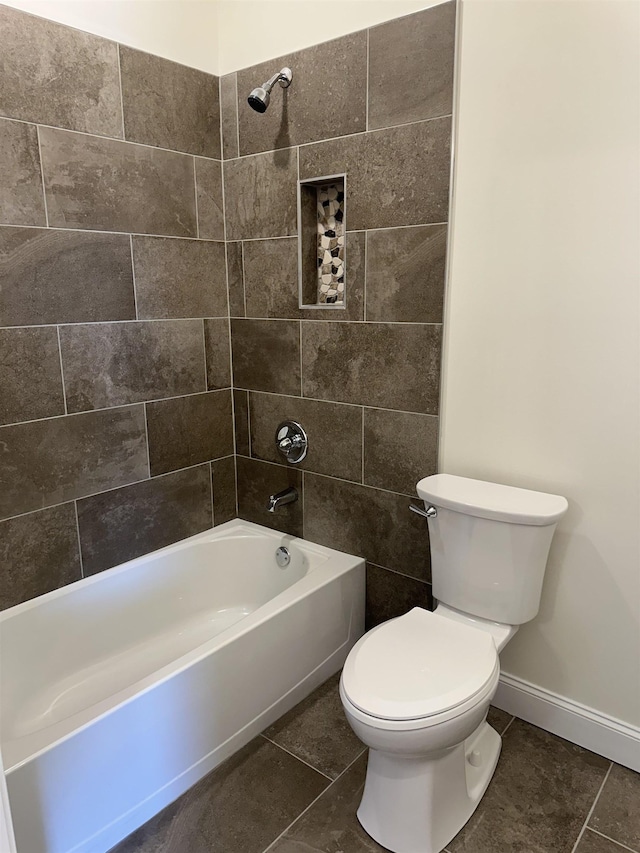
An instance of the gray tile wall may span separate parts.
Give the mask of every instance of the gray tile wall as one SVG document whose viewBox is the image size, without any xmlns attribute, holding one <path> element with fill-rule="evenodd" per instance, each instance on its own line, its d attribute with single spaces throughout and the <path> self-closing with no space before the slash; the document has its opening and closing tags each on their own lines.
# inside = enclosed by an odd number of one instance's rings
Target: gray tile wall
<svg viewBox="0 0 640 853">
<path fill-rule="evenodd" d="M 454 53 L 455 5 L 454 1 L 225 76 L 222 81 L 223 172 L 226 203 L 232 340 L 239 516 L 366 557 L 368 564 L 368 621 L 370 625 L 431 601 L 427 524 L 408 510 L 418 478 L 436 472 L 443 302 L 449 195 Z M 349 265 L 346 311 L 300 311 L 297 298 L 296 180 L 344 172 L 348 175 L 347 213 Z M 273 448 L 276 425 L 286 418 L 299 419 L 308 431 L 311 450 L 300 467 L 286 466 Z M 283 65 L 291 65 L 295 77 L 289 90 L 275 90 L 267 113 L 258 116 L 245 102 L 249 91 Z M 267 495 L 290 485 L 298 487 L 302 500 L 271 516 L 265 509 Z"/>
<path fill-rule="evenodd" d="M 219 78 L 0 5 L 2 56 L 0 64 L 0 378 L 0 524 L 0 607 L 8 607 L 235 517 L 236 499 L 228 302 L 221 163 Z"/>
</svg>

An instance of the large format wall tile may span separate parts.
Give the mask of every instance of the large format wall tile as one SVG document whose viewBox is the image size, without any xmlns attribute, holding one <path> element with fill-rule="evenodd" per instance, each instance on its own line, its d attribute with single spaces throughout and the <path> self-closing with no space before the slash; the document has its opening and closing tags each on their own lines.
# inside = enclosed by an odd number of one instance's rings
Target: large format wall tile
<svg viewBox="0 0 640 853">
<path fill-rule="evenodd" d="M 143 406 L 130 406 L 109 410 L 55 418 L 0 428 L 0 445 L 3 449 L 3 463 L 0 472 L 0 519 L 60 503 L 143 479 L 148 476 L 147 450 Z"/>
<path fill-rule="evenodd" d="M 172 543 L 204 531 L 212 527 L 211 490 L 209 465 L 203 465 L 158 477 L 78 501 L 78 518 L 84 575 L 91 575 Z"/>
<path fill-rule="evenodd" d="M 225 162 L 223 166 L 224 174 L 227 227 L 227 238 L 231 240 L 278 236 L 290 236 L 297 232 L 297 158 L 295 149 L 286 149 L 282 151 L 267 153 Z"/>
<path fill-rule="evenodd" d="M 51 226 L 196 237 L 195 197 L 193 159 L 187 155 L 119 141 L 89 136 L 48 128 L 41 128 L 40 135 L 49 220 Z"/>
<path fill-rule="evenodd" d="M 129 239 L 127 235 L 29 228 L 0 227 L 0 325 L 21 325 L 101 321 L 135 319 L 135 304 Z"/>
<path fill-rule="evenodd" d="M 146 407 L 150 464 L 150 471 L 153 476 L 229 455 L 234 453 L 231 390 L 223 390 L 149 403 Z"/>
<path fill-rule="evenodd" d="M 434 414 L 438 411 L 441 333 L 441 326 L 388 324 L 309 322 L 302 322 L 303 396 L 370 406 Z"/>
<path fill-rule="evenodd" d="M 75 509 L 73 503 L 67 503 L 60 506 L 28 514 L 0 523 L 0 563 L 2 567 L 2 582 L 0 586 L 0 610 L 16 605 L 80 579 L 81 575 Z"/>
<path fill-rule="evenodd" d="M 37 132 L 34 126 L 17 122 L 0 119 L 0 150 L 3 154 L 0 158 L 0 224 L 26 225 L 41 226 L 46 225 L 46 220 Z"/>
<path fill-rule="evenodd" d="M 198 236 L 205 239 L 225 240 L 224 209 L 223 200 L 222 167 L 220 161 L 201 158 L 195 158 L 195 171 L 197 190 Z"/>
<path fill-rule="evenodd" d="M 63 326 L 60 331 L 63 370 L 68 409 L 74 412 L 161 398 L 177 396 L 206 390 L 205 381 L 203 328 L 201 319 Z"/>
<path fill-rule="evenodd" d="M 120 54 L 125 135 L 127 140 L 213 158 L 220 158 L 219 87 L 217 77 L 163 58 L 120 45 Z"/>
<path fill-rule="evenodd" d="M 442 323 L 447 239 L 447 225 L 434 225 L 372 231 L 367 234 L 367 266 L 366 319 L 372 321 Z"/>
<path fill-rule="evenodd" d="M 262 318 L 298 318 L 300 314 L 298 290 L 298 237 L 276 239 L 253 240 L 243 243 L 244 261 L 244 281 L 247 317 Z"/>
<path fill-rule="evenodd" d="M 415 607 L 419 607 L 430 610 L 432 606 L 431 585 L 426 582 L 391 571 L 368 563 L 366 569 L 366 631 L 382 623 L 402 615 Z"/>
<path fill-rule="evenodd" d="M 422 580 L 430 580 L 429 542 L 426 521 L 409 511 L 407 497 L 310 473 L 304 473 L 305 498 L 304 537 L 314 542 L 362 557 L 377 565 L 389 568 Z"/>
<path fill-rule="evenodd" d="M 329 137 L 342 136 L 366 130 L 367 32 L 360 31 L 237 72 L 240 154 L 249 154 L 296 145 Z M 260 114 L 249 107 L 247 98 L 251 90 L 271 77 L 275 72 L 286 65 L 293 70 L 293 82 L 288 89 L 282 90 L 277 84 L 273 91 L 269 108 L 266 113 Z"/>
<path fill-rule="evenodd" d="M 30 328 L 0 329 L 0 423 L 4 424 L 65 414 L 57 332 L 55 328 Z"/>
<path fill-rule="evenodd" d="M 231 321 L 232 335 L 232 354 L 234 386 L 246 389 L 296 395 L 300 393 L 300 325 L 297 321 L 275 320 L 249 320 L 235 319 Z"/>
<path fill-rule="evenodd" d="M 0 70 L 0 114 L 22 120 L 109 136 L 122 137 L 122 113 L 119 84 L 117 47 L 115 43 L 81 31 L 11 9 L 0 5 L 0 31 L 2 35 L 2 66 Z"/>
<path fill-rule="evenodd" d="M 296 469 L 237 456 L 238 513 L 240 518 L 296 536 L 303 536 L 303 516 L 302 473 Z M 274 514 L 267 510 L 269 496 L 290 487 L 296 488 L 299 496 L 296 502 L 282 506 Z"/>
<path fill-rule="evenodd" d="M 369 35 L 369 129 L 375 129 L 452 113 L 455 30 L 455 2 L 447 2 L 405 17 L 387 22 L 371 29 Z"/>
<path fill-rule="evenodd" d="M 231 383 L 231 366 L 230 329 L 228 319 L 206 319 L 204 323 L 207 381 L 207 390 L 215 390 L 230 387 Z"/>
<path fill-rule="evenodd" d="M 224 243 L 170 238 L 133 236 L 133 249 L 138 315 L 139 319 L 154 319 L 212 317 L 227 316 L 226 267 Z"/>
<path fill-rule="evenodd" d="M 224 159 L 236 158 L 239 154 L 238 143 L 238 113 L 236 73 L 234 72 L 220 77 L 220 105 L 221 117 L 222 155 Z"/>
<path fill-rule="evenodd" d="M 446 118 L 430 121 L 300 147 L 300 179 L 306 179 L 345 172 L 348 176 L 347 197 L 348 204 L 347 227 L 352 230 L 444 222 L 448 216 L 451 120 Z"/>
<path fill-rule="evenodd" d="M 211 465 L 213 496 L 213 513 L 215 526 L 231 520 L 237 517 L 236 485 L 236 468 L 234 455 L 212 461 Z"/>
<path fill-rule="evenodd" d="M 437 472 L 438 418 L 430 415 L 375 409 L 364 409 L 364 482 L 369 485 L 415 495 L 417 482 L 422 478 Z"/>
<path fill-rule="evenodd" d="M 309 444 L 307 455 L 297 468 L 360 482 L 362 478 L 362 410 L 358 407 L 294 397 L 251 392 L 250 397 L 251 453 L 253 457 L 282 464 L 286 462 L 275 446 L 275 434 L 278 424 L 286 419 L 300 422 L 307 433 Z"/>
</svg>

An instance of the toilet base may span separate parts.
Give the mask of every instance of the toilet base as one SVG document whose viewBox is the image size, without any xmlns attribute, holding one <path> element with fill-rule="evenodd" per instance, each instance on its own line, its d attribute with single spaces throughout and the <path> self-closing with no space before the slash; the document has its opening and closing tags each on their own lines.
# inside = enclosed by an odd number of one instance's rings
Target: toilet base
<svg viewBox="0 0 640 853">
<path fill-rule="evenodd" d="M 412 757 L 371 749 L 364 791 L 357 817 L 364 830 L 381 845 L 394 853 L 440 853 L 470 818 L 480 801 L 493 775 L 501 749 L 501 737 L 484 721 L 466 740 L 450 749 L 423 756 Z"/>
</svg>

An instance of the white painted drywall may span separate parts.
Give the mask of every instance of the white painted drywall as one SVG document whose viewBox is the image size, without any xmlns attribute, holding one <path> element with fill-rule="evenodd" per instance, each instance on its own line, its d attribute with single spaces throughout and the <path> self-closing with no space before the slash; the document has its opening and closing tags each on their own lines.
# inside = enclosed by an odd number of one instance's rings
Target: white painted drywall
<svg viewBox="0 0 640 853">
<path fill-rule="evenodd" d="M 126 45 L 214 74 L 218 74 L 219 56 L 218 9 L 216 0 L 1 0 L 7 5 L 120 42 Z"/>
<path fill-rule="evenodd" d="M 447 311 L 442 418 L 441 470 L 563 494 L 569 499 L 571 509 L 557 531 L 547 572 L 540 615 L 521 630 L 502 654 L 505 672 L 634 725 L 640 725 L 640 350 L 640 3 L 623 0 L 464 0 L 453 239 Z"/>
</svg>

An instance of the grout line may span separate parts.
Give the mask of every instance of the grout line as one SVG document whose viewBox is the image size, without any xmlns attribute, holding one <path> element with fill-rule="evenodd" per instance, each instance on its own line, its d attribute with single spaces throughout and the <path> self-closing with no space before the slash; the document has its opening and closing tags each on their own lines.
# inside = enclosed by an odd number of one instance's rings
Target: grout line
<svg viewBox="0 0 640 853">
<path fill-rule="evenodd" d="M 349 323 L 355 326 L 372 325 L 370 326 L 429 327 L 442 327 L 442 322 L 435 323 L 431 323 L 411 321 L 388 321 L 366 320 L 353 320 L 346 317 L 343 319 L 318 319 L 303 317 L 270 317 L 250 316 L 248 317 L 234 317 L 233 319 L 239 320 L 262 321 L 285 322 L 291 323 L 295 322 L 316 323 L 324 325 L 332 323 L 338 323 L 342 324 Z M 319 306 L 317 310 L 346 310 L 344 309 L 329 309 Z M 315 306 L 305 306 L 305 310 L 314 310 Z"/>
<path fill-rule="evenodd" d="M 622 850 L 630 851 L 630 853 L 640 853 L 637 849 L 629 847 L 625 844 L 591 827 L 587 826 L 585 830 L 603 838 L 617 846 Z"/>
<path fill-rule="evenodd" d="M 109 493 L 118 490 L 168 476 L 188 470 L 197 468 L 207 464 L 211 461 L 220 461 L 229 458 L 234 458 L 230 453 L 225 456 L 219 457 L 214 460 L 209 460 L 158 474 L 153 477 L 149 476 L 129 482 L 120 483 L 119 485 L 98 491 L 71 497 L 63 501 L 38 507 L 12 516 L 0 518 L 0 523 L 27 516 L 39 512 L 55 508 L 72 502 L 86 499 Z"/>
<path fill-rule="evenodd" d="M 52 226 L 48 226 L 49 230 L 54 232 L 59 231 L 64 233 L 93 234 L 129 235 L 145 237 L 151 237 L 176 240 L 187 240 L 194 241 L 199 238 L 192 236 L 167 234 L 159 234 L 148 232 L 138 232 L 126 230 L 114 230 L 94 228 L 87 228 Z M 16 226 L 10 223 L 0 223 L 0 228 L 15 228 L 36 230 L 44 230 L 44 226 L 24 225 Z M 208 238 L 200 238 L 200 242 L 224 243 L 224 240 Z"/>
<path fill-rule="evenodd" d="M 304 397 L 303 382 L 303 350 L 302 327 L 302 320 L 299 320 L 299 359 L 300 381 L 300 395 L 302 399 Z"/>
<path fill-rule="evenodd" d="M 62 355 L 60 333 L 60 327 L 57 325 L 56 327 L 59 357 L 59 361 L 61 374 L 61 379 L 63 395 L 64 409 L 64 415 L 68 415 L 67 397 L 64 378 L 64 373 Z M 62 417 L 62 415 L 58 415 L 43 419 L 34 419 L 37 420 L 50 420 L 56 417 Z M 29 423 L 34 421 L 24 421 L 19 423 Z M 17 424 L 9 424 L 13 426 Z"/>
<path fill-rule="evenodd" d="M 65 417 L 73 417 L 81 415 L 87 415 L 99 412 L 112 411 L 152 403 L 162 402 L 196 396 L 204 394 L 215 394 L 221 392 L 232 391 L 231 386 L 224 388 L 200 391 L 169 397 L 156 398 L 149 400 L 142 400 L 129 403 L 123 403 L 110 406 L 73 412 L 67 412 L 63 415 L 57 415 L 25 421 L 11 423 L 0 425 L 0 430 L 9 427 L 21 426 L 27 424 L 49 421 Z"/>
<path fill-rule="evenodd" d="M 77 501 L 75 498 L 73 501 L 75 515 L 79 557 L 80 562 L 81 578 L 85 578 L 83 563 L 81 540 L 80 534 Z"/>
<path fill-rule="evenodd" d="M 363 320 L 359 322 L 367 322 L 367 267 L 369 258 L 368 245 L 368 231 L 364 231 L 364 264 L 363 287 Z"/>
<path fill-rule="evenodd" d="M 67 326 L 71 327 L 90 326 L 116 325 L 131 323 L 181 322 L 191 322 L 200 321 L 204 319 L 227 319 L 226 315 L 218 317 L 206 317 L 155 318 L 145 319 L 134 318 L 123 320 L 109 320 L 99 321 L 50 323 L 36 324 L 20 324 L 5 326 L 0 326 L 0 330 L 23 328 L 49 328 L 55 326 Z"/>
<path fill-rule="evenodd" d="M 301 758 L 290 750 L 285 747 L 281 744 L 274 741 L 262 732 L 260 736 L 270 743 L 307 766 L 308 767 L 318 773 L 333 783 L 333 779 L 325 773 L 317 768 L 307 761 Z"/>
<path fill-rule="evenodd" d="M 120 110 L 122 126 L 122 134 L 121 141 L 126 141 L 125 131 L 124 102 L 121 67 L 121 58 L 120 43 L 116 42 L 115 45 L 116 49 L 118 73 L 119 86 L 120 104 L 121 110 Z M 108 139 L 112 137 L 104 137 Z"/>
<path fill-rule="evenodd" d="M 365 482 L 365 415 L 365 408 L 366 407 L 362 406 L 361 419 L 361 454 L 362 458 L 361 473 L 361 481 L 364 486 Z"/>
<path fill-rule="evenodd" d="M 49 217 L 44 172 L 44 165 L 42 156 L 40 132 L 40 126 L 35 124 L 37 139 L 41 180 L 46 227 L 49 228 Z M 32 227 L 42 227 L 40 226 L 29 226 Z"/>
<path fill-rule="evenodd" d="M 272 850 L 275 844 L 286 835 L 296 822 L 302 818 L 316 803 L 333 785 L 341 779 L 362 756 L 368 747 L 363 747 L 356 757 L 344 769 L 304 810 L 299 813 L 296 817 L 261 853 L 267 853 Z"/>
<path fill-rule="evenodd" d="M 253 458 L 252 451 L 251 421 L 251 412 L 250 393 L 247 389 L 243 392 L 246 394 L 247 414 L 248 446 L 249 444 L 249 458 Z"/>
<path fill-rule="evenodd" d="M 215 520 L 214 497 L 213 470 L 212 464 L 213 465 L 212 461 L 209 461 L 209 476 L 210 492 L 211 514 L 211 524 L 212 528 L 215 527 Z"/>
<path fill-rule="evenodd" d="M 365 95 L 365 130 L 369 132 L 369 88 L 370 66 L 370 28 L 367 28 L 366 33 L 366 66 Z"/>
<path fill-rule="evenodd" d="M 134 300 L 134 307 L 136 318 L 136 322 L 140 320 L 138 309 L 136 281 L 134 260 L 133 243 L 133 236 L 129 233 L 130 251 L 131 261 L 132 277 Z M 132 321 L 119 321 L 122 322 L 134 322 Z M 66 325 L 72 325 L 71 323 Z"/>
<path fill-rule="evenodd" d="M 148 431 L 147 406 L 146 402 L 143 403 L 144 414 L 145 434 L 147 457 L 148 475 L 148 479 L 152 478 L 151 477 L 150 456 L 150 449 Z"/>
<path fill-rule="evenodd" d="M 198 197 L 197 181 L 196 170 L 196 158 L 197 157 L 193 156 L 193 172 L 194 186 L 195 208 L 196 230 L 196 239 L 200 239 L 199 220 Z M 225 241 L 226 243 L 226 236 Z"/>
<path fill-rule="evenodd" d="M 236 517 L 239 517 L 239 512 L 238 489 L 238 473 L 237 458 L 237 454 L 234 454 L 233 460 L 234 460 L 235 486 L 235 507 Z M 235 427 L 234 429 L 234 439 L 235 437 Z"/>
<path fill-rule="evenodd" d="M 241 258 L 242 280 L 243 294 L 244 314 L 244 318 L 238 318 L 241 319 L 247 319 L 247 301 L 246 296 L 245 273 L 245 261 L 244 240 L 240 241 L 241 251 Z"/>
<path fill-rule="evenodd" d="M 206 391 L 202 393 L 208 393 L 209 386 L 208 385 L 207 353 L 206 346 L 205 324 L 205 320 L 202 318 L 202 334 L 203 354 L 204 370 L 205 390 Z M 231 396 L 233 399 L 233 390 L 231 387 Z"/>
<path fill-rule="evenodd" d="M 416 577 L 386 566 L 381 565 L 374 562 L 365 558 L 367 564 L 368 564 L 408 579 L 423 584 L 427 586 L 432 587 L 432 582 L 428 580 L 419 578 Z"/>
<path fill-rule="evenodd" d="M 499 733 L 502 738 L 505 735 L 507 731 L 515 720 L 517 718 L 513 715 L 512 715 L 509 721 L 503 730 Z"/>
<path fill-rule="evenodd" d="M 613 767 L 613 762 L 610 763 L 604 778 L 600 786 L 593 802 L 571 852 L 572 853 L 576 853 L 578 847 L 593 813 Z"/>
</svg>

